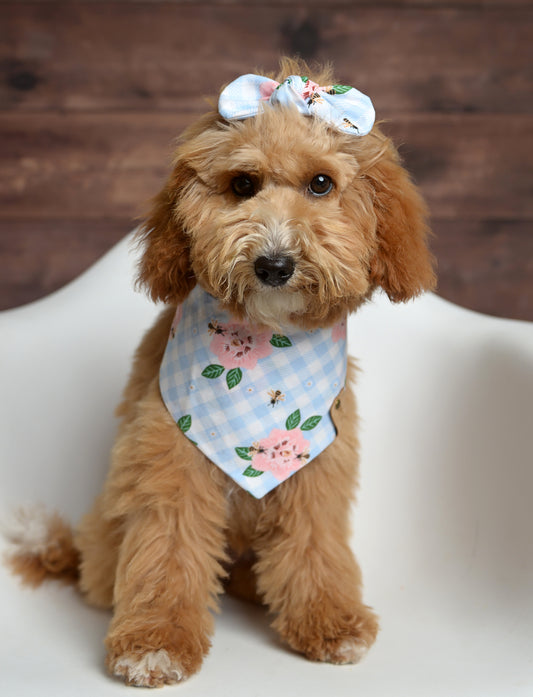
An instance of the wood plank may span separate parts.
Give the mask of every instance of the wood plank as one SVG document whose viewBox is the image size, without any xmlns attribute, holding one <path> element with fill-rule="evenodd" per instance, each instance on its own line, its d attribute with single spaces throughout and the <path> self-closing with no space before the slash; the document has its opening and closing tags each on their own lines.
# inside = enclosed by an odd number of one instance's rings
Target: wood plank
<svg viewBox="0 0 533 697">
<path fill-rule="evenodd" d="M 384 130 L 392 136 L 404 159 L 405 163 L 424 193 L 433 216 L 437 218 L 481 220 L 500 219 L 533 219 L 533 119 L 527 116 L 415 114 L 409 117 L 400 117 L 384 126 Z"/>
<path fill-rule="evenodd" d="M 194 120 L 194 114 L 43 114 L 37 119 L 30 114 L 0 114 L 0 217 L 16 219 L 128 219 L 143 213 L 146 201 L 158 191 L 168 171 L 173 140 L 183 128 Z M 426 197 L 435 218 L 491 219 L 533 219 L 533 120 L 526 116 L 433 115 L 402 116 L 384 127 L 401 147 L 406 163 Z"/>
<path fill-rule="evenodd" d="M 328 7 L 343 6 L 392 6 L 404 8 L 439 8 L 443 7 L 460 8 L 468 7 L 480 9 L 498 7 L 503 7 L 511 9 L 518 7 L 530 6 L 531 0 L 329 0 Z M 270 6 L 294 6 L 294 0 L 239 0 L 142 0 L 146 4 L 156 7 L 162 4 L 187 5 L 226 6 L 230 5 L 243 6 L 268 4 Z M 17 4 L 49 4 L 57 0 L 17 0 Z M 324 0 L 305 0 L 305 4 L 311 6 L 324 5 Z M 141 0 L 111 0 L 115 4 L 127 5 Z M 107 0 L 85 0 L 86 4 L 100 4 Z M 0 0 L 0 4 L 6 2 L 6 0 Z"/>
<path fill-rule="evenodd" d="M 439 265 L 439 295 L 465 307 L 490 314 L 533 321 L 533 231 L 531 222 L 442 220 L 433 220 L 433 228 L 436 234 L 431 244 Z M 17 306 L 44 296 L 69 282 L 94 262 L 129 231 L 131 224 L 129 220 L 71 220 L 60 219 L 43 221 L 25 220 L 0 220 L 0 310 Z"/>
<path fill-rule="evenodd" d="M 432 226 L 436 236 L 431 244 L 438 261 L 438 294 L 443 297 L 462 306 L 484 313 L 517 319 L 533 321 L 533 223 L 529 221 L 496 220 L 490 221 L 434 220 Z"/>
<path fill-rule="evenodd" d="M 84 115 L 44 114 L 36 120 L 32 115 L 10 115 L 0 115 L 0 151 L 4 154 L 0 160 L 0 215 L 7 218 L 60 219 L 86 219 L 95 218 L 118 219 L 133 218 L 142 213 L 146 202 L 160 188 L 169 169 L 173 140 L 193 117 L 146 114 L 141 115 L 99 114 Z"/>
<path fill-rule="evenodd" d="M 0 310 L 18 306 L 40 298 L 63 286 L 84 271 L 118 241 L 128 233 L 132 227 L 129 220 L 59 220 L 42 221 L 0 220 Z"/>
<path fill-rule="evenodd" d="M 259 66 L 275 70 L 279 53 L 299 53 L 308 59 L 331 60 L 338 68 L 338 79 L 371 94 L 381 118 L 391 118 L 400 112 L 419 111 L 533 113 L 533 75 L 531 53 L 533 10 L 530 2 L 508 8 L 507 4 L 443 3 L 411 7 L 401 2 L 366 3 L 298 4 L 247 3 L 57 2 L 20 3 L 13 0 L 0 4 L 0 108 L 21 111 L 64 110 L 72 111 L 151 110 L 177 112 L 201 110 L 204 96 L 216 92 L 221 84 Z"/>
</svg>

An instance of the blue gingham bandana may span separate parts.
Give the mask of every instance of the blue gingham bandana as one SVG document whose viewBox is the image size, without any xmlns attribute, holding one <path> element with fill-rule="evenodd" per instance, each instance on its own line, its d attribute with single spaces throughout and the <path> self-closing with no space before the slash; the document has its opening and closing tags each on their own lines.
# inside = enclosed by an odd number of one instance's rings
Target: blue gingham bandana
<svg viewBox="0 0 533 697">
<path fill-rule="evenodd" d="M 177 309 L 159 374 L 161 395 L 178 428 L 213 462 L 242 487 L 259 499 L 311 461 L 336 438 L 336 430 L 329 412 L 345 383 L 347 358 L 345 320 L 332 328 L 307 331 L 292 328 L 283 334 L 252 327 L 221 310 L 217 300 L 197 286 Z"/>
<path fill-rule="evenodd" d="M 260 75 L 248 74 L 239 77 L 228 85 L 222 92 L 219 99 L 219 114 L 227 120 L 240 120 L 256 116 L 264 103 L 277 104 L 296 107 L 301 114 L 320 118 L 339 130 L 356 135 L 366 135 L 372 128 L 375 118 L 375 112 L 370 98 L 353 87 L 342 85 L 320 86 L 305 76 L 291 75 L 281 83 Z"/>
</svg>

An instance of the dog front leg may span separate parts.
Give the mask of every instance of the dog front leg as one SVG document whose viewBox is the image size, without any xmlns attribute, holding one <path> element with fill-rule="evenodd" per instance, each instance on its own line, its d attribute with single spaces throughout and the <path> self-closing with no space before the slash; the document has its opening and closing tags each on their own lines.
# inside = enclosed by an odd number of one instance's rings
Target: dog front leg
<svg viewBox="0 0 533 697">
<path fill-rule="evenodd" d="M 209 647 L 214 622 L 209 609 L 216 608 L 225 557 L 226 501 L 224 487 L 210 463 L 183 437 L 167 414 L 154 390 L 154 397 L 140 408 L 138 419 L 124 428 L 114 451 L 114 459 L 104 498 L 107 514 L 122 521 L 123 539 L 119 547 L 113 598 L 114 614 L 106 641 L 108 652 L 107 665 L 110 672 L 137 686 L 157 686 L 181 681 L 197 671 Z"/>
<path fill-rule="evenodd" d="M 182 681 L 198 670 L 210 646 L 209 638 L 213 629 L 213 619 L 208 607 L 214 607 L 216 594 L 220 591 L 218 579 L 222 571 L 218 560 L 206 550 L 221 533 L 211 524 L 193 511 L 191 505 L 184 511 L 167 508 L 141 511 L 131 518 L 120 550 L 115 587 L 114 615 L 106 641 L 108 652 L 107 664 L 110 672 L 124 678 L 128 684 L 151 687 Z"/>
<path fill-rule="evenodd" d="M 378 629 L 377 617 L 362 601 L 361 572 L 349 545 L 348 517 L 350 498 L 346 492 L 349 477 L 341 464 L 332 463 L 320 455 L 316 460 L 273 492 L 260 522 L 254 547 L 258 557 L 255 569 L 258 579 L 258 589 L 264 600 L 276 615 L 273 626 L 290 646 L 310 659 L 335 663 L 354 663 L 360 660 L 375 640 Z"/>
</svg>

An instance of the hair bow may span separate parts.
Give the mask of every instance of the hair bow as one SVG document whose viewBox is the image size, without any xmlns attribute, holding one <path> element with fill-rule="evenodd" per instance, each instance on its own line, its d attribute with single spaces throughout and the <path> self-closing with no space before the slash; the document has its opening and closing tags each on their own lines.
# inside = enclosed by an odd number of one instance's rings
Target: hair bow
<svg viewBox="0 0 533 697">
<path fill-rule="evenodd" d="M 290 75 L 281 84 L 267 77 L 251 74 L 246 74 L 231 82 L 222 92 L 219 99 L 219 114 L 227 120 L 243 120 L 257 115 L 263 103 L 277 104 L 296 107 L 300 113 L 318 117 L 339 130 L 361 136 L 370 132 L 375 121 L 375 112 L 370 98 L 353 87 L 342 85 L 320 86 L 305 76 Z"/>
</svg>

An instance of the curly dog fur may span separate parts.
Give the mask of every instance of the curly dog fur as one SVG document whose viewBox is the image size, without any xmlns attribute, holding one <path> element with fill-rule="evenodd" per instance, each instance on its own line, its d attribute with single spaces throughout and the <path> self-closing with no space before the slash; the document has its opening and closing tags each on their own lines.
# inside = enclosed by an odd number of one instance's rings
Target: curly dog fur
<svg viewBox="0 0 533 697">
<path fill-rule="evenodd" d="M 349 385 L 333 418 L 339 435 L 332 445 L 302 470 L 258 501 L 238 487 L 180 432 L 161 399 L 157 375 L 176 307 L 197 283 L 220 300 L 221 307 L 255 324 L 277 328 L 286 323 L 305 328 L 328 327 L 369 299 L 380 286 L 393 301 L 405 301 L 434 286 L 433 260 L 427 249 L 426 208 L 392 144 L 376 126 L 367 136 L 357 137 L 332 130 L 326 123 L 289 109 L 267 107 L 256 117 L 228 124 L 213 110 L 187 131 L 179 142 L 169 180 L 154 202 L 140 235 L 143 250 L 138 282 L 153 298 L 169 305 L 140 344 L 118 413 L 121 423 L 104 489 L 91 511 L 81 520 L 72 543 L 68 529 L 54 516 L 38 545 L 21 545 L 11 562 L 26 579 L 38 583 L 46 574 L 67 577 L 79 570 L 79 585 L 90 604 L 114 608 L 106 643 L 108 670 L 131 684 L 153 686 L 181 681 L 198 670 L 209 648 L 217 599 L 225 585 L 232 593 L 264 603 L 275 616 L 273 626 L 290 647 L 311 659 L 336 663 L 357 662 L 374 641 L 379 627 L 374 612 L 362 602 L 361 573 L 349 545 L 349 516 L 357 475 L 356 403 Z M 285 286 L 264 287 L 254 272 L 254 260 L 266 253 L 284 253 L 295 259 L 295 271 Z M 304 72 L 321 85 L 333 83 L 329 68 L 313 71 L 299 62 L 284 59 L 277 80 Z M 307 186 L 316 174 L 325 174 L 335 183 L 331 194 L 311 197 Z M 254 195 L 237 198 L 230 183 L 244 173 L 255 185 Z"/>
</svg>

